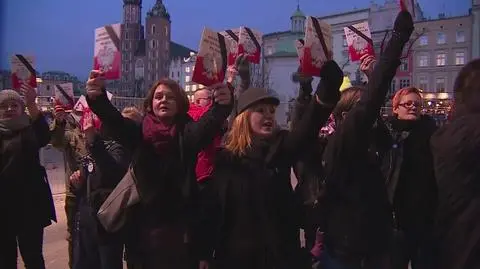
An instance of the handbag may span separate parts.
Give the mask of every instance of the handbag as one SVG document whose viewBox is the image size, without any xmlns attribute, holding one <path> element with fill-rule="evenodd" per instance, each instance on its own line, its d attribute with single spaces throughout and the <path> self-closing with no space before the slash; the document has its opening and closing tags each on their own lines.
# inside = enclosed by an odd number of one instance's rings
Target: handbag
<svg viewBox="0 0 480 269">
<path fill-rule="evenodd" d="M 129 208 L 139 203 L 140 202 L 140 198 L 136 184 L 136 180 L 132 165 L 131 164 L 123 178 L 113 190 L 112 192 L 101 206 L 97 213 L 98 220 L 107 232 L 117 232 L 125 225 L 126 221 L 127 212 Z"/>
</svg>

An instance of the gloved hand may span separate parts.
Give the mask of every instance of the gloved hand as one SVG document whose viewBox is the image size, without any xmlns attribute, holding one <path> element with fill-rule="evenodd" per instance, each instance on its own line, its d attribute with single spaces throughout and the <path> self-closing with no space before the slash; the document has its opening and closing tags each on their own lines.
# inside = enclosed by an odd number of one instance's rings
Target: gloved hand
<svg viewBox="0 0 480 269">
<path fill-rule="evenodd" d="M 300 87 L 298 95 L 298 98 L 302 99 L 306 98 L 310 96 L 313 90 L 312 84 L 313 78 L 312 76 L 305 75 L 300 72 L 300 66 L 297 71 L 292 74 L 292 81 L 296 83 L 300 83 Z"/>
<path fill-rule="evenodd" d="M 397 16 L 395 21 L 394 24 L 394 32 L 398 33 L 402 39 L 406 39 L 407 42 L 414 29 L 414 24 L 412 16 L 408 11 L 401 11 Z"/>
<path fill-rule="evenodd" d="M 335 61 L 331 60 L 325 63 L 321 69 L 320 76 L 321 80 L 317 87 L 315 93 L 318 98 L 322 103 L 330 105 L 336 105 L 340 98 L 340 87 L 343 82 L 343 77 L 344 75 L 341 69 Z"/>
</svg>

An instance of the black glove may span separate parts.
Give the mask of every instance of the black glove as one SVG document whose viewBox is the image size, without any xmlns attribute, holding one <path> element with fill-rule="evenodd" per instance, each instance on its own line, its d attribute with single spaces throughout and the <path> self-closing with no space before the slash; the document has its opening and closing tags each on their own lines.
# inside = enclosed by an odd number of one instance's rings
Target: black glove
<svg viewBox="0 0 480 269">
<path fill-rule="evenodd" d="M 414 24 L 413 19 L 411 15 L 408 11 L 401 11 L 397 16 L 395 21 L 394 24 L 394 33 L 396 33 L 401 37 L 403 41 L 408 41 L 411 35 L 414 30 Z"/>
<path fill-rule="evenodd" d="M 310 97 L 313 90 L 312 84 L 313 78 L 312 76 L 305 75 L 300 72 L 300 66 L 297 71 L 292 74 L 292 81 L 295 83 L 300 83 L 300 87 L 298 95 L 298 99 L 307 99 Z"/>
<path fill-rule="evenodd" d="M 321 80 L 317 87 L 315 93 L 320 100 L 322 102 L 329 105 L 335 105 L 339 101 L 340 97 L 340 87 L 343 82 L 343 77 L 344 75 L 341 69 L 335 61 L 332 60 L 325 63 L 321 69 L 321 73 L 320 76 Z"/>
</svg>

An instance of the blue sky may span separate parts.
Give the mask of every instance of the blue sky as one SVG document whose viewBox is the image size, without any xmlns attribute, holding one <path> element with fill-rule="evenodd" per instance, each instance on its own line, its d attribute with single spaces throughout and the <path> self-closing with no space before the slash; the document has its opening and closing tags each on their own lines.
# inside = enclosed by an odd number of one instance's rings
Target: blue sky
<svg viewBox="0 0 480 269">
<path fill-rule="evenodd" d="M 0 68 L 9 69 L 9 56 L 15 53 L 32 54 L 36 56 L 37 68 L 40 72 L 55 70 L 67 71 L 84 79 L 92 66 L 93 48 L 93 32 L 95 28 L 108 24 L 121 22 L 123 0 L 0 0 Z M 258 29 L 264 33 L 287 30 L 289 26 L 289 18 L 295 9 L 297 0 L 163 0 L 172 18 L 172 40 L 193 49 L 197 48 L 201 32 L 204 26 L 220 30 L 245 25 Z M 369 6 L 370 0 L 343 0 L 339 1 L 323 0 L 300 0 L 301 9 L 308 15 L 321 16 Z M 436 17 L 439 12 L 445 12 L 449 15 L 462 15 L 467 13 L 471 5 L 471 0 L 419 0 L 427 16 Z M 143 0 L 143 19 L 156 0 Z M 378 4 L 385 0 L 376 0 Z"/>
</svg>

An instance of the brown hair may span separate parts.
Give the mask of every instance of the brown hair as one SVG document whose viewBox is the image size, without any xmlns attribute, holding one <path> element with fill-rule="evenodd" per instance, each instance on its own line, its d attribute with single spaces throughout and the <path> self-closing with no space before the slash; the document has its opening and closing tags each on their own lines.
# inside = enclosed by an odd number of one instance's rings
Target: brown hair
<svg viewBox="0 0 480 269">
<path fill-rule="evenodd" d="M 229 151 L 238 156 L 243 156 L 246 154 L 246 150 L 251 146 L 252 142 L 252 132 L 250 128 L 249 121 L 249 117 L 251 113 L 251 110 L 246 110 L 241 113 L 234 118 L 231 128 L 227 134 L 225 142 L 225 148 Z"/>
<path fill-rule="evenodd" d="M 163 85 L 167 87 L 174 93 L 177 104 L 179 114 L 187 114 L 189 107 L 189 100 L 185 92 L 177 82 L 168 78 L 164 78 L 156 82 L 149 90 L 144 101 L 144 112 L 147 113 L 152 111 L 152 103 L 155 91 L 158 86 Z"/>
<path fill-rule="evenodd" d="M 142 113 L 134 106 L 129 106 L 131 107 L 125 107 L 122 111 L 121 113 L 123 117 L 129 118 L 137 122 L 141 122 L 143 117 Z"/>
<path fill-rule="evenodd" d="M 454 84 L 455 100 L 458 106 L 465 105 L 472 107 L 480 106 L 479 102 L 480 90 L 480 83 L 478 78 L 480 77 L 480 59 L 476 59 L 468 63 L 462 68 L 458 74 Z"/>
<path fill-rule="evenodd" d="M 360 99 L 361 93 L 364 89 L 365 88 L 353 86 L 355 87 L 350 87 L 342 91 L 340 99 L 333 111 L 333 114 L 336 121 L 341 121 L 342 119 L 342 113 L 350 111 L 354 106 Z"/>
<path fill-rule="evenodd" d="M 402 97 L 411 93 L 415 93 L 416 94 L 422 98 L 422 94 L 420 89 L 413 87 L 405 87 L 407 88 L 403 88 L 397 91 L 392 99 L 392 109 L 394 109 L 398 108 L 399 105 Z"/>
</svg>

